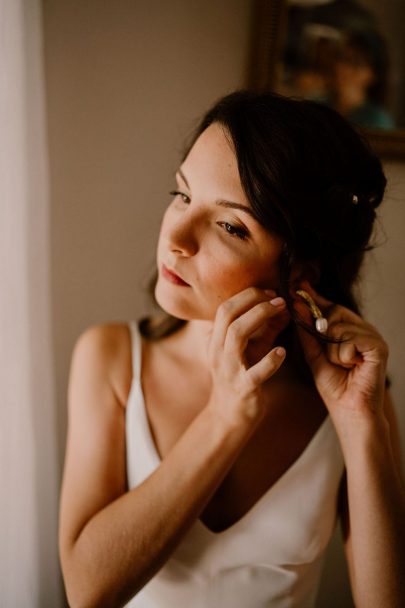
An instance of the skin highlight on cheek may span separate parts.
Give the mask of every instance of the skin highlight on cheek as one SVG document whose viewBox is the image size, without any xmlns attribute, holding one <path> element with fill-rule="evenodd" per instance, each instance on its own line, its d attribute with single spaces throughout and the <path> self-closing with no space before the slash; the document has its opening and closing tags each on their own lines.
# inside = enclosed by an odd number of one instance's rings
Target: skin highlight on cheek
<svg viewBox="0 0 405 608">
<path fill-rule="evenodd" d="M 276 283 L 275 278 L 270 275 L 275 273 L 269 273 L 269 276 L 264 279 L 263 274 L 259 272 L 257 266 L 244 268 L 240 265 L 233 265 L 228 268 L 223 270 L 219 275 L 215 277 L 215 282 L 211 282 L 212 290 L 210 297 L 212 304 L 212 318 L 215 317 L 216 310 L 221 303 L 233 296 L 249 287 L 273 288 Z M 217 289 L 213 286 L 217 286 Z"/>
</svg>

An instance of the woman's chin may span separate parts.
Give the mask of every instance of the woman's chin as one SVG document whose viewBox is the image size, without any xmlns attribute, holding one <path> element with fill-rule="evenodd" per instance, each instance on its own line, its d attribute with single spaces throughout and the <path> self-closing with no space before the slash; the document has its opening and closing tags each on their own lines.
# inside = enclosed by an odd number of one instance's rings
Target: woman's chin
<svg viewBox="0 0 405 608">
<path fill-rule="evenodd" d="M 163 292 L 157 284 L 155 291 L 155 299 L 161 309 L 172 316 L 182 320 L 190 321 L 195 320 L 206 320 L 213 321 L 215 318 L 215 310 L 208 312 L 199 307 L 197 308 L 191 306 L 190 303 L 182 301 L 180 297 L 177 298 L 170 294 L 170 295 Z"/>
<path fill-rule="evenodd" d="M 189 305 L 185 305 L 185 304 L 178 301 L 179 299 L 162 293 L 158 286 L 156 286 L 155 293 L 155 299 L 161 309 L 165 312 L 176 318 L 184 320 L 192 320 L 195 316 L 190 309 Z"/>
</svg>

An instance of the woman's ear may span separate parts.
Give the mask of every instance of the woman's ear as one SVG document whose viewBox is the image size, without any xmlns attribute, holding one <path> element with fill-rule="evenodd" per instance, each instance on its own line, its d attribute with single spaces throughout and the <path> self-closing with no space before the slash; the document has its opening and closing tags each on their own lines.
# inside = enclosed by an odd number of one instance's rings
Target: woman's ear
<svg viewBox="0 0 405 608">
<path fill-rule="evenodd" d="M 320 277 L 320 273 L 319 262 L 315 260 L 311 260 L 307 261 L 299 262 L 294 262 L 291 272 L 290 277 L 290 284 L 295 294 L 295 290 L 299 288 L 301 281 L 307 280 L 310 284 L 315 286 L 318 284 Z"/>
</svg>

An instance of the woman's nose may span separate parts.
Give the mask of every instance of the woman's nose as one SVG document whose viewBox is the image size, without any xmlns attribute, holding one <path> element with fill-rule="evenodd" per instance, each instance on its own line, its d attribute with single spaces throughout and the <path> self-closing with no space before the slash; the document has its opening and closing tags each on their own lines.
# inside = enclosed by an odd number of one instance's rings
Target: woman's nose
<svg viewBox="0 0 405 608">
<path fill-rule="evenodd" d="M 168 242 L 170 250 L 173 252 L 181 253 L 182 255 L 189 256 L 193 255 L 197 252 L 199 247 L 197 237 L 197 226 L 196 219 L 186 218 L 184 216 L 180 219 L 177 219 L 177 221 L 169 224 L 166 229 L 166 238 Z"/>
</svg>

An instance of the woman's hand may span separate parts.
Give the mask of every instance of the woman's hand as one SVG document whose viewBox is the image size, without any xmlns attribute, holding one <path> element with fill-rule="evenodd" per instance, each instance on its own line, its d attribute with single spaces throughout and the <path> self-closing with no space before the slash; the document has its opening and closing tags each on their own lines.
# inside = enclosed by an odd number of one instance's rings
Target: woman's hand
<svg viewBox="0 0 405 608">
<path fill-rule="evenodd" d="M 308 292 L 322 311 L 323 315 L 328 321 L 327 336 L 348 340 L 338 344 L 323 344 L 299 326 L 298 332 L 305 357 L 312 371 L 317 388 L 335 422 L 342 421 L 342 416 L 368 416 L 372 414 L 383 415 L 383 406 L 388 348 L 382 337 L 375 328 L 352 311 L 340 305 L 336 305 L 319 295 L 307 282 L 302 282 L 302 288 Z M 296 295 L 295 309 L 310 325 L 314 322 L 307 306 L 300 297 Z"/>
<path fill-rule="evenodd" d="M 280 368 L 285 356 L 284 349 L 273 348 L 276 337 L 288 324 L 290 317 L 282 298 L 276 298 L 275 292 L 266 292 L 260 288 L 250 287 L 233 296 L 218 307 L 208 347 L 208 357 L 213 384 L 210 401 L 210 405 L 215 408 L 230 421 L 234 422 L 260 419 L 263 412 L 262 385 Z"/>
</svg>

